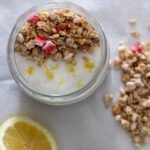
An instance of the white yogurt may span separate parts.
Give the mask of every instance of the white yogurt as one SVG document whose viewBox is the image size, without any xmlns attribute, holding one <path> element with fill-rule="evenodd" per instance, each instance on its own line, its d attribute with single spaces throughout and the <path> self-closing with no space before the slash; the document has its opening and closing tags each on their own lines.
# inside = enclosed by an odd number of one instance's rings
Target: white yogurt
<svg viewBox="0 0 150 150">
<path fill-rule="evenodd" d="M 97 47 L 93 54 L 83 53 L 77 54 L 76 56 L 76 60 L 77 64 L 74 66 L 72 65 L 70 66 L 69 67 L 67 63 L 60 61 L 62 62 L 53 61 L 52 59 L 48 59 L 45 64 L 45 65 L 41 67 L 37 66 L 37 62 L 35 61 L 28 60 L 28 59 L 20 55 L 19 53 L 15 52 L 16 63 L 19 71 L 29 85 L 34 89 L 44 94 L 53 95 L 63 95 L 71 93 L 76 91 L 82 88 L 87 85 L 92 78 L 98 66 L 99 61 L 100 57 L 100 51 Z M 85 67 L 85 61 L 83 60 L 83 56 L 89 57 L 90 63 L 86 61 L 86 65 L 94 65 L 91 70 L 89 68 Z"/>
</svg>

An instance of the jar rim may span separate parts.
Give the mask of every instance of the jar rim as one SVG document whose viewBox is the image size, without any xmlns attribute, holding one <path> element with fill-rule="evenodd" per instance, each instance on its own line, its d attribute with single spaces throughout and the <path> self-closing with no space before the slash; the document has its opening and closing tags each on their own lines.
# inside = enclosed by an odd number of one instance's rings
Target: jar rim
<svg viewBox="0 0 150 150">
<path fill-rule="evenodd" d="M 7 58 L 9 67 L 12 74 L 17 83 L 20 85 L 26 94 L 44 103 L 56 105 L 61 105 L 73 103 L 85 98 L 91 94 L 100 84 L 106 73 L 107 65 L 108 65 L 109 53 L 108 43 L 107 42 L 106 37 L 101 26 L 95 17 L 85 9 L 78 5 L 71 2 L 60 0 L 52 0 L 51 2 L 45 3 L 40 4 L 31 8 L 21 15 L 17 21 L 16 22 L 10 36 L 7 47 Z M 40 92 L 39 92 L 30 86 L 26 81 L 23 76 L 21 76 L 16 64 L 15 59 L 14 45 L 16 38 L 17 33 L 19 32 L 20 26 L 24 24 L 29 18 L 29 16 L 35 15 L 38 11 L 45 10 L 45 8 L 53 8 L 51 7 L 58 8 L 64 8 L 64 5 L 66 5 L 68 9 L 69 9 L 73 10 L 71 8 L 78 10 L 88 16 L 88 19 L 92 22 L 92 26 L 94 24 L 97 28 L 99 34 L 100 42 L 100 46 L 102 51 L 102 55 L 95 73 L 90 81 L 82 88 L 76 91 L 72 92 L 68 94 L 60 95 L 54 95 L 44 94 Z"/>
</svg>

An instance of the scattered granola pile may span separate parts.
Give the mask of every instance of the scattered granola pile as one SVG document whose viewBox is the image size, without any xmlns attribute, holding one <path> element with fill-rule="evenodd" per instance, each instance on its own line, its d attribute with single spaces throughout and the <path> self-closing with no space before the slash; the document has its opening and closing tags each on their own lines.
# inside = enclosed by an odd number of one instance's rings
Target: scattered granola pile
<svg viewBox="0 0 150 150">
<path fill-rule="evenodd" d="M 122 127 L 126 129 L 131 137 L 136 147 L 139 147 L 146 143 L 150 142 L 150 43 L 137 43 L 137 44 L 130 48 L 129 48 L 124 45 L 120 45 L 119 48 L 119 56 L 115 62 L 117 66 L 121 68 L 123 72 L 122 76 L 122 80 L 124 83 L 124 88 L 120 89 L 119 101 L 113 106 L 113 114 Z"/>
<path fill-rule="evenodd" d="M 42 66 L 46 60 L 50 57 L 54 60 L 59 61 L 63 60 L 64 61 L 74 61 L 74 58 L 78 52 L 91 52 L 93 51 L 95 46 L 99 44 L 99 39 L 97 34 L 95 30 L 87 21 L 87 20 L 80 15 L 70 10 L 60 9 L 51 9 L 44 11 L 40 12 L 36 15 L 31 18 L 24 24 L 19 33 L 16 42 L 15 46 L 15 50 L 27 58 L 38 62 L 39 66 Z"/>
</svg>

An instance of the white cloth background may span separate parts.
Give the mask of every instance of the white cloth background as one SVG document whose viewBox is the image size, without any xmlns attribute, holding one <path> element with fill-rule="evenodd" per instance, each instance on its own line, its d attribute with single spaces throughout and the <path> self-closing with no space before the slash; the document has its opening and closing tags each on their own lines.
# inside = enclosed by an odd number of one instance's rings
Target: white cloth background
<svg viewBox="0 0 150 150">
<path fill-rule="evenodd" d="M 95 93 L 86 100 L 70 106 L 62 107 L 54 107 L 39 103 L 25 95 L 19 88 L 12 78 L 9 71 L 6 60 L 6 46 L 10 32 L 15 22 L 19 15 L 37 3 L 42 2 L 42 0 L 0 0 L 0 123 L 12 115 L 17 114 L 23 114 L 28 115 L 36 119 L 40 122 L 44 124 L 53 131 L 58 142 L 60 150 L 134 150 L 130 140 L 124 130 L 120 128 L 118 124 L 115 122 L 110 110 L 106 110 L 103 103 L 103 93 L 111 91 L 117 96 L 117 90 L 120 84 L 119 74 L 114 71 L 109 72 L 105 80 Z M 127 23 L 129 18 L 136 18 L 138 22 L 137 24 L 137 28 L 141 33 L 141 39 L 144 41 L 148 41 L 150 36 L 150 31 L 147 30 L 145 26 L 150 20 L 150 0 L 74 0 L 74 2 L 82 6 L 94 14 L 100 22 L 108 38 L 110 45 L 111 57 L 117 56 L 117 44 L 121 39 L 130 44 L 135 42 L 129 35 L 131 28 Z M 150 150 L 150 144 L 140 149 L 143 150 Z"/>
</svg>

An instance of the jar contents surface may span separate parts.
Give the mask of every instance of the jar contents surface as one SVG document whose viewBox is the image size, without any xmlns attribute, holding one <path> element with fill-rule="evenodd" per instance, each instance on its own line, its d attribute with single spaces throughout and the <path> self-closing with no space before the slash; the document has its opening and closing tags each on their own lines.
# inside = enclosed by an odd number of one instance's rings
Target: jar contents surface
<svg viewBox="0 0 150 150">
<path fill-rule="evenodd" d="M 34 89 L 45 94 L 54 94 L 58 95 L 63 94 L 68 94 L 76 91 L 86 86 L 93 77 L 97 69 L 101 55 L 99 47 L 100 43 L 98 34 L 92 25 L 81 15 L 76 13 L 71 10 L 61 9 L 50 9 L 48 10 L 42 11 L 28 19 L 26 23 L 22 26 L 17 36 L 15 44 L 15 56 L 17 67 L 19 71 L 23 77 L 30 85 Z"/>
</svg>

